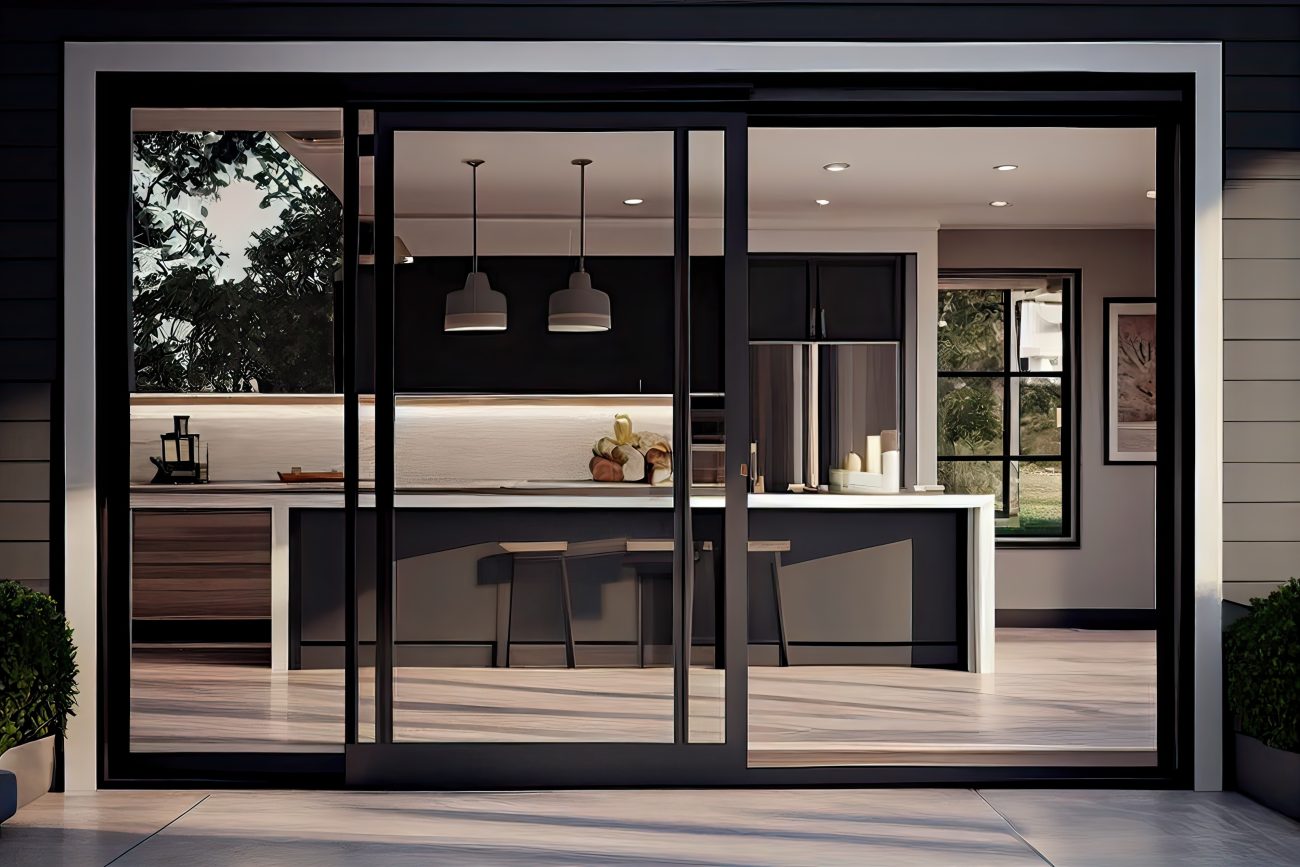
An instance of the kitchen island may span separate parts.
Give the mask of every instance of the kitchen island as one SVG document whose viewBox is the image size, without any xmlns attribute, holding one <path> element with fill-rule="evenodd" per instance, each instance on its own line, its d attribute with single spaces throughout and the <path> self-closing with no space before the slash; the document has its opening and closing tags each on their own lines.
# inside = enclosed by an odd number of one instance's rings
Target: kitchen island
<svg viewBox="0 0 1300 867">
<path fill-rule="evenodd" d="M 671 576 L 671 493 L 659 487 L 535 482 L 507 487 L 400 489 L 397 493 L 397 647 L 399 664 L 481 666 L 526 665 L 651 665 L 664 663 L 665 575 Z M 758 665 L 891 664 L 949 667 L 984 673 L 993 671 L 994 579 L 994 513 L 990 496 L 903 493 L 894 495 L 750 494 L 750 661 Z M 226 482 L 197 486 L 132 486 L 132 510 L 232 510 L 269 512 L 271 668 L 338 667 L 342 660 L 342 485 Z M 705 488 L 692 496 L 697 555 L 692 662 L 719 664 L 713 646 L 724 498 Z M 374 495 L 363 492 L 359 613 L 364 653 L 374 615 L 365 524 Z M 572 611 L 553 615 L 560 585 L 550 577 L 560 560 L 574 573 L 563 599 Z"/>
</svg>

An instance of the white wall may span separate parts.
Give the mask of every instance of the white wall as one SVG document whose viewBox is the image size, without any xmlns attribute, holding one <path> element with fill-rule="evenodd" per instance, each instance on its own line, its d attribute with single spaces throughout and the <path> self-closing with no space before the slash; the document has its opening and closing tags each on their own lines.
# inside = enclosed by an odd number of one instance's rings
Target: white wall
<svg viewBox="0 0 1300 867">
<path fill-rule="evenodd" d="M 1155 467 L 1147 466 L 1104 465 L 1104 348 L 1103 297 L 1154 295 L 1154 231 L 1144 230 L 943 230 L 939 232 L 939 268 L 1032 268 L 1081 270 L 1081 342 L 1078 366 L 1080 385 L 1080 548 L 1043 550 L 999 549 L 996 556 L 998 608 L 1024 609 L 1067 608 L 1155 608 Z"/>
</svg>

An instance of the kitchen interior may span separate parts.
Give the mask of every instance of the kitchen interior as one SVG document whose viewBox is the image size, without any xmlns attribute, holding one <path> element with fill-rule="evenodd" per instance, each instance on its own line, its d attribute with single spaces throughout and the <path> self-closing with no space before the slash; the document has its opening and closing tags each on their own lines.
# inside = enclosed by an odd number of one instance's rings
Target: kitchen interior
<svg viewBox="0 0 1300 867">
<path fill-rule="evenodd" d="M 749 130 L 749 431 L 724 427 L 724 151 L 721 131 L 689 133 L 687 219 L 691 299 L 689 443 L 674 442 L 674 145 L 672 132 L 397 131 L 393 141 L 395 590 L 393 735 L 396 742 L 672 742 L 674 464 L 689 466 L 694 575 L 687 656 L 691 743 L 725 739 L 725 666 L 747 665 L 749 765 L 1155 765 L 1155 628 L 1082 628 L 1059 612 L 1154 611 L 1154 466 L 1104 462 L 1103 298 L 1154 294 L 1154 130 L 1010 128 L 756 128 Z M 207 366 L 198 325 L 157 316 L 159 331 L 136 329 L 130 428 L 132 539 L 131 750 L 143 752 L 325 752 L 343 749 L 344 575 L 342 364 L 333 352 L 338 308 L 240 330 L 314 372 L 180 380 L 167 365 Z M 257 130 L 256 160 L 299 165 L 305 201 L 343 194 L 341 111 L 136 109 L 136 141 L 177 132 Z M 373 738 L 375 610 L 375 428 L 373 162 L 363 146 L 358 314 L 361 511 L 357 538 L 362 740 Z M 215 266 L 233 280 L 260 267 L 255 241 L 302 214 L 266 201 L 252 171 L 158 208 L 201 223 L 232 252 Z M 748 656 L 735 661 L 722 654 L 723 444 L 738 435 L 748 444 Z M 298 252 L 337 268 L 342 245 Z M 148 187 L 157 160 L 137 159 L 136 185 Z M 135 283 L 139 310 L 162 282 Z M 136 269 L 160 268 L 137 250 Z M 172 353 L 144 364 L 149 346 Z"/>
</svg>

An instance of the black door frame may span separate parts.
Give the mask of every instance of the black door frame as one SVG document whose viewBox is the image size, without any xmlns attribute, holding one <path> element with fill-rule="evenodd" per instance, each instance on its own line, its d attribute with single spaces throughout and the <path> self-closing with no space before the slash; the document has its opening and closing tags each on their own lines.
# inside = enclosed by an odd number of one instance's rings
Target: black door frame
<svg viewBox="0 0 1300 867">
<path fill-rule="evenodd" d="M 693 598 L 693 552 L 690 483 L 690 421 L 689 137 L 698 130 L 724 133 L 724 303 L 727 309 L 724 365 L 729 397 L 724 406 L 726 421 L 748 418 L 746 222 L 746 124 L 744 114 L 709 111 L 649 112 L 601 109 L 554 111 L 431 110 L 423 106 L 379 106 L 374 109 L 376 312 L 375 316 L 376 562 L 375 742 L 360 743 L 352 726 L 344 754 L 346 779 L 351 786 L 404 785 L 446 787 L 520 784 L 521 774 L 535 773 L 538 780 L 573 774 L 575 780 L 599 779 L 608 784 L 655 769 L 663 773 L 676 766 L 722 768 L 742 761 L 746 750 L 743 701 L 745 694 L 744 640 L 747 525 L 745 477 L 739 472 L 727 473 L 725 500 L 723 652 L 726 737 L 718 744 L 688 744 L 690 615 Z M 405 131 L 653 131 L 672 134 L 674 223 L 674 339 L 673 440 L 680 444 L 674 457 L 673 646 L 673 741 L 669 743 L 393 743 L 393 700 L 395 479 L 394 475 L 395 347 L 393 236 L 394 135 Z M 726 444 L 727 466 L 738 467 L 747 457 L 745 438 L 730 437 Z M 354 644 L 348 643 L 355 669 L 347 674 L 349 713 L 357 706 Z M 356 346 L 355 319 L 348 319 L 344 346 Z M 348 596 L 347 624 L 356 622 L 356 593 Z M 355 460 L 344 467 L 350 488 L 360 471 Z M 355 528 L 358 503 L 350 497 L 348 525 Z M 355 561 L 348 559 L 348 586 L 355 587 Z M 349 185 L 344 198 L 356 201 L 358 191 Z M 354 301 L 355 293 L 345 288 L 345 307 Z M 355 404 L 355 387 L 344 396 L 347 404 Z M 345 280 L 356 271 L 353 264 L 345 262 Z M 355 442 L 347 442 L 344 453 L 356 455 Z M 346 436 L 356 437 L 355 427 L 347 425 Z"/>
<path fill-rule="evenodd" d="M 1192 778 L 1194 460 L 1192 276 L 1194 260 L 1192 76 L 1159 74 L 773 74 L 317 75 L 284 74 L 273 91 L 265 75 L 237 73 L 100 73 L 97 86 L 96 281 L 100 287 L 120 286 L 130 264 L 130 108 L 135 107 L 261 107 L 317 105 L 436 109 L 462 111 L 482 109 L 580 111 L 602 108 L 742 113 L 751 126 L 1140 126 L 1157 128 L 1159 198 L 1157 202 L 1157 290 L 1161 347 L 1171 347 L 1158 382 L 1159 443 L 1157 539 L 1158 764 L 1155 768 L 968 767 L 749 768 L 704 745 L 671 744 L 672 754 L 619 755 L 621 745 L 599 745 L 590 751 L 592 767 L 603 758 L 620 761 L 622 773 L 605 775 L 547 760 L 509 768 L 527 757 L 510 745 L 495 745 L 503 767 L 489 771 L 454 745 L 437 756 L 446 786 L 711 785 L 1093 785 L 1188 786 Z M 216 785 L 337 786 L 345 782 L 341 753 L 132 753 L 129 749 L 130 646 L 128 470 L 125 461 L 97 460 L 100 637 L 98 677 L 100 778 L 105 786 Z M 96 443 L 100 456 L 122 455 L 129 439 L 129 408 L 123 398 L 124 345 L 117 341 L 129 319 L 129 294 L 122 307 L 102 297 L 96 307 L 97 398 Z M 738 725 L 743 739 L 745 718 L 728 712 L 728 745 Z M 745 634 L 727 608 L 728 642 Z M 743 141 L 734 155 L 729 137 L 728 166 L 744 158 Z M 745 273 L 727 274 L 727 286 L 744 285 Z M 726 388 L 746 392 L 747 382 L 733 383 L 729 371 Z M 429 784 L 393 777 L 392 787 Z M 728 334 L 744 327 L 729 317 Z M 409 745 L 413 752 L 436 745 Z"/>
</svg>

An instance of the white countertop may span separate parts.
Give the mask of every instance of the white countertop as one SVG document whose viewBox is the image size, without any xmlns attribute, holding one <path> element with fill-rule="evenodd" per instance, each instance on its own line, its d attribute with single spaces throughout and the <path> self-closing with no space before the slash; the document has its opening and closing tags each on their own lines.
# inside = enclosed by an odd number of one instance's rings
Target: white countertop
<svg viewBox="0 0 1300 867">
<path fill-rule="evenodd" d="M 275 482 L 218 482 L 192 486 L 132 485 L 130 505 L 134 508 L 263 508 L 273 505 L 294 508 L 341 508 L 344 502 L 340 483 L 290 484 Z M 599 492 L 597 483 L 586 483 L 580 491 L 556 493 L 563 486 L 548 484 L 528 493 L 517 488 L 494 492 L 441 490 L 396 492 L 394 502 L 396 508 L 506 508 L 595 509 L 618 508 L 648 509 L 673 508 L 672 492 L 662 488 L 639 491 Z M 971 509 L 993 504 L 992 495 L 957 495 L 912 492 L 895 494 L 749 494 L 748 508 L 780 509 Z M 693 509 L 720 509 L 725 504 L 723 495 L 695 493 L 690 500 Z M 365 491 L 359 497 L 362 508 L 374 507 L 374 493 Z"/>
</svg>

